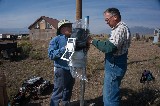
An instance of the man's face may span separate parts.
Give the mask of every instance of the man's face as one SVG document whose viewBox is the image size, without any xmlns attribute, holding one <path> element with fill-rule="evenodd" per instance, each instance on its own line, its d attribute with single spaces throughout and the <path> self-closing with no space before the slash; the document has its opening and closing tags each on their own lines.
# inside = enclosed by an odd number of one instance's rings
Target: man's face
<svg viewBox="0 0 160 106">
<path fill-rule="evenodd" d="M 114 15 L 110 15 L 112 14 L 106 12 L 105 14 L 104 12 L 104 18 L 107 24 L 112 28 L 116 25 L 116 17 Z"/>
<path fill-rule="evenodd" d="M 62 29 L 61 27 L 61 32 L 68 37 L 70 37 L 70 36 L 72 32 L 72 24 L 65 24 L 67 25 L 63 25 Z"/>
</svg>

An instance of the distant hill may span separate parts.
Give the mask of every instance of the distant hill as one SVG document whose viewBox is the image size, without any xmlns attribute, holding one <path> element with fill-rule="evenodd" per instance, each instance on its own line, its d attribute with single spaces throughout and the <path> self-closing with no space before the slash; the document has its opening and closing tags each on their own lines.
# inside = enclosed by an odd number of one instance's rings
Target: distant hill
<svg viewBox="0 0 160 106">
<path fill-rule="evenodd" d="M 16 34 L 25 33 L 29 33 L 29 32 L 28 28 L 0 28 L 0 34 L 6 34 L 7 33 L 12 34 Z"/>
<path fill-rule="evenodd" d="M 142 35 L 153 35 L 154 29 L 155 28 L 151 28 L 140 26 L 134 26 L 136 27 L 131 27 L 130 30 L 132 35 L 138 33 Z"/>
<path fill-rule="evenodd" d="M 134 26 L 136 27 L 131 27 L 130 30 L 132 35 L 138 33 L 141 35 L 153 35 L 154 29 L 155 28 L 151 28 L 140 26 Z M 0 28 L 0 34 L 3 33 L 12 33 L 16 34 L 23 33 L 29 33 L 29 32 L 28 28 Z M 112 29 L 104 29 L 106 30 L 102 30 L 98 32 L 97 33 L 97 34 L 101 34 L 105 33 L 109 34 L 111 30 Z"/>
<path fill-rule="evenodd" d="M 136 26 L 134 27 L 130 27 L 130 30 L 132 35 L 138 33 L 141 35 L 153 35 L 154 29 L 155 28 L 151 28 L 140 26 Z M 109 34 L 111 30 L 112 29 L 104 29 L 106 30 L 102 30 L 96 33 L 100 34 L 105 33 Z"/>
</svg>

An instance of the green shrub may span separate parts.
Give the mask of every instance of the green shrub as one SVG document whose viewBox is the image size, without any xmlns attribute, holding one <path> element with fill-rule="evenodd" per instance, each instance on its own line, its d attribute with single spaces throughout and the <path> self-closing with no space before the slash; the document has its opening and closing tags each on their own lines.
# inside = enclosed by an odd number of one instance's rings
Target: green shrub
<svg viewBox="0 0 160 106">
<path fill-rule="evenodd" d="M 26 41 L 23 41 L 18 43 L 18 47 L 21 47 L 22 49 L 23 55 L 24 55 L 28 56 L 30 52 L 32 49 L 32 44 L 30 42 Z"/>
<path fill-rule="evenodd" d="M 29 36 L 24 36 L 20 39 L 23 40 L 29 40 Z"/>
</svg>

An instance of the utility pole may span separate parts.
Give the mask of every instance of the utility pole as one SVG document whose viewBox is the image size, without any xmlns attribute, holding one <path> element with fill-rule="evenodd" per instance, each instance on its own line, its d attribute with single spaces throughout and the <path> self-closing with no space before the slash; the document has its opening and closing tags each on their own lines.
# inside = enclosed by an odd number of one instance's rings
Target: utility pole
<svg viewBox="0 0 160 106">
<path fill-rule="evenodd" d="M 82 19 L 82 0 L 76 0 L 76 20 Z"/>
</svg>

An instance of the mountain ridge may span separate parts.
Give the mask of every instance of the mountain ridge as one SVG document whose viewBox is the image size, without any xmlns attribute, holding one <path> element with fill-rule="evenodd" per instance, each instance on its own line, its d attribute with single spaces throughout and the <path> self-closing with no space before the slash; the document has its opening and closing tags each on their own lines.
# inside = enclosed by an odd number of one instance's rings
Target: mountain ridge
<svg viewBox="0 0 160 106">
<path fill-rule="evenodd" d="M 141 35 L 153 35 L 154 31 L 155 28 L 150 28 L 142 26 L 135 26 L 133 27 L 129 27 L 132 35 L 135 35 L 137 33 Z M 111 30 L 112 29 L 104 29 L 106 30 L 102 30 L 97 33 L 105 33 L 109 34 Z"/>
<path fill-rule="evenodd" d="M 130 27 L 131 34 L 133 35 L 137 33 L 141 35 L 153 35 L 154 29 L 156 28 L 150 28 L 142 26 L 133 26 L 135 27 Z M 28 33 L 29 33 L 29 32 L 28 28 L 0 28 L 0 34 L 12 33 L 13 34 Z M 111 29 L 107 29 L 99 31 L 98 30 L 98 34 L 106 33 L 110 33 Z"/>
<path fill-rule="evenodd" d="M 150 28 L 142 26 L 134 26 L 136 27 L 132 27 L 130 28 L 131 34 L 135 34 L 138 33 L 142 35 L 153 35 L 154 33 L 154 29 L 156 28 Z"/>
</svg>

